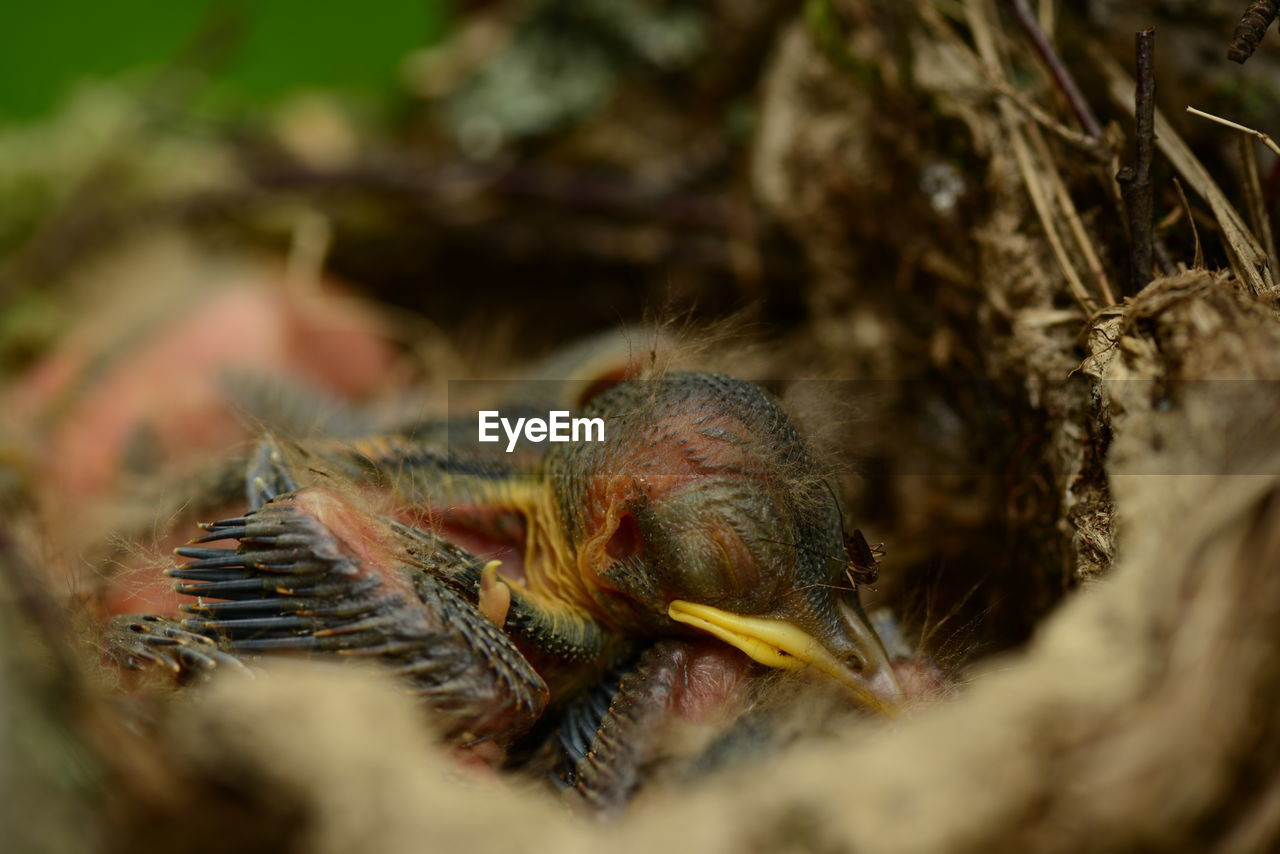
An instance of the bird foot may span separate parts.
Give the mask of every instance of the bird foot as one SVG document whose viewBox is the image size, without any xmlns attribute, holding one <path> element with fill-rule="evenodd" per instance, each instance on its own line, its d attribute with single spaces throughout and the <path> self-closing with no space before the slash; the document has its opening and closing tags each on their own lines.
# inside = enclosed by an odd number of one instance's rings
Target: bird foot
<svg viewBox="0 0 1280 854">
<path fill-rule="evenodd" d="M 152 615 L 124 615 L 113 618 L 107 627 L 106 642 L 107 655 L 125 669 L 140 670 L 155 667 L 170 671 L 181 680 L 207 676 L 219 670 L 246 670 L 245 664 L 236 657 L 219 648 L 211 638 L 184 628 L 179 621 L 167 617 Z"/>
</svg>

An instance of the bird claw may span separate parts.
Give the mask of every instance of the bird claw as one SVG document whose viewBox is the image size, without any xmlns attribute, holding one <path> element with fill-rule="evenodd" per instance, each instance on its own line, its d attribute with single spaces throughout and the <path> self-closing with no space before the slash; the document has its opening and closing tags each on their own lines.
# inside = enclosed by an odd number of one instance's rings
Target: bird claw
<svg viewBox="0 0 1280 854">
<path fill-rule="evenodd" d="M 219 648 L 211 638 L 187 629 L 179 621 L 165 617 L 150 615 L 125 615 L 114 618 L 108 626 L 107 637 L 107 654 L 125 668 L 135 670 L 157 667 L 170 671 L 181 679 L 208 675 L 220 669 L 246 671 L 246 665 L 236 657 Z"/>
<path fill-rule="evenodd" d="M 250 460 L 245 479 L 246 498 L 251 509 L 256 510 L 286 493 L 296 492 L 299 488 L 291 473 L 283 450 L 278 442 L 270 437 L 261 441 Z"/>
</svg>

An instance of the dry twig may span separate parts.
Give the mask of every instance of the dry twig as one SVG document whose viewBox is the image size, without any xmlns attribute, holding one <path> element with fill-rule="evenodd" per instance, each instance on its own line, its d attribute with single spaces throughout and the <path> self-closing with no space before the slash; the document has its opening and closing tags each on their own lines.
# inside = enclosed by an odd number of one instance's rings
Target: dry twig
<svg viewBox="0 0 1280 854">
<path fill-rule="evenodd" d="M 1146 29 L 1135 34 L 1137 81 L 1135 88 L 1136 144 L 1134 167 L 1122 169 L 1116 177 L 1121 185 L 1129 222 L 1131 269 L 1131 293 L 1135 294 L 1150 282 L 1152 273 L 1154 206 L 1154 197 L 1151 179 L 1151 170 L 1154 148 L 1154 101 L 1155 85 L 1153 64 L 1154 46 L 1154 29 Z"/>
<path fill-rule="evenodd" d="M 1221 230 L 1234 273 L 1254 294 L 1265 296 L 1276 294 L 1277 289 L 1268 258 L 1258 241 L 1207 170 L 1160 111 L 1156 109 L 1154 125 L 1157 145 L 1176 170 L 1209 205 Z M 1093 44 L 1089 52 L 1108 81 L 1109 94 L 1116 104 L 1128 110 L 1134 110 L 1132 94 L 1135 83 L 1125 71 L 1098 46 Z"/>
<path fill-rule="evenodd" d="M 1088 103 L 1037 21 L 1026 0 L 1009 0 L 1010 5 L 1039 57 L 1056 83 L 1065 95 L 1082 127 L 1089 136 L 1096 138 L 1101 137 L 1102 130 Z"/>
<path fill-rule="evenodd" d="M 975 53 L 973 47 L 959 37 L 934 5 L 925 3 L 919 6 L 918 10 L 923 21 L 932 33 L 955 50 L 957 56 L 969 66 L 991 89 L 993 94 L 1007 98 L 1031 119 L 1061 140 L 1092 159 L 1101 162 L 1107 162 L 1111 156 L 1110 146 L 1103 137 L 1094 137 L 1068 127 L 1032 101 L 1025 93 L 995 74 Z"/>
<path fill-rule="evenodd" d="M 1234 33 L 1227 55 L 1230 60 L 1242 64 L 1254 53 L 1264 36 L 1267 29 L 1280 12 L 1280 0 L 1253 0 L 1244 13 Z"/>
</svg>

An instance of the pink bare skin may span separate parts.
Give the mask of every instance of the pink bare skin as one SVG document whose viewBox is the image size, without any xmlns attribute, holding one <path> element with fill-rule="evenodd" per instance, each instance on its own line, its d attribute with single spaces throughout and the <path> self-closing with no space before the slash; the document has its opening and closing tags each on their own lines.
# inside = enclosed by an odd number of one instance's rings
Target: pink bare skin
<svg viewBox="0 0 1280 854">
<path fill-rule="evenodd" d="M 230 368 L 296 379 L 343 399 L 364 399 L 390 390 L 404 374 L 386 328 L 373 316 L 341 299 L 336 287 L 304 293 L 282 287 L 279 274 L 265 269 L 260 278 L 236 281 L 211 288 L 164 324 L 158 325 L 124 347 L 101 340 L 90 319 L 8 393 L 3 405 L 19 431 L 30 433 L 37 449 L 38 482 L 53 513 L 67 513 L 107 497 L 116 484 L 125 448 L 143 424 L 154 438 L 156 455 L 171 470 L 181 470 L 253 437 L 250 426 L 242 422 L 227 400 L 219 383 L 222 373 Z"/>
<path fill-rule="evenodd" d="M 953 686 L 937 667 L 921 656 L 917 655 L 911 658 L 895 659 L 892 664 L 907 701 L 912 704 L 943 699 L 951 693 Z"/>
</svg>

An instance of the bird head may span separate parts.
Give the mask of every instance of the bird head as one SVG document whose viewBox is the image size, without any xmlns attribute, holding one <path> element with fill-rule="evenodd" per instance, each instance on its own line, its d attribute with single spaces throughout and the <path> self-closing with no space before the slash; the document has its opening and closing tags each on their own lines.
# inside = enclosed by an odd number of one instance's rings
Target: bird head
<svg viewBox="0 0 1280 854">
<path fill-rule="evenodd" d="M 845 551 L 840 509 L 794 425 L 775 400 L 754 384 L 713 373 L 675 373 L 658 380 L 623 381 L 592 401 L 586 415 L 605 418 L 604 441 L 552 449 L 547 461 L 564 525 L 581 574 L 605 617 L 621 628 L 660 635 L 692 632 L 710 634 L 763 664 L 782 669 L 811 669 L 841 682 L 863 705 L 890 713 L 902 703 L 901 691 L 882 645 L 863 612 Z"/>
</svg>

